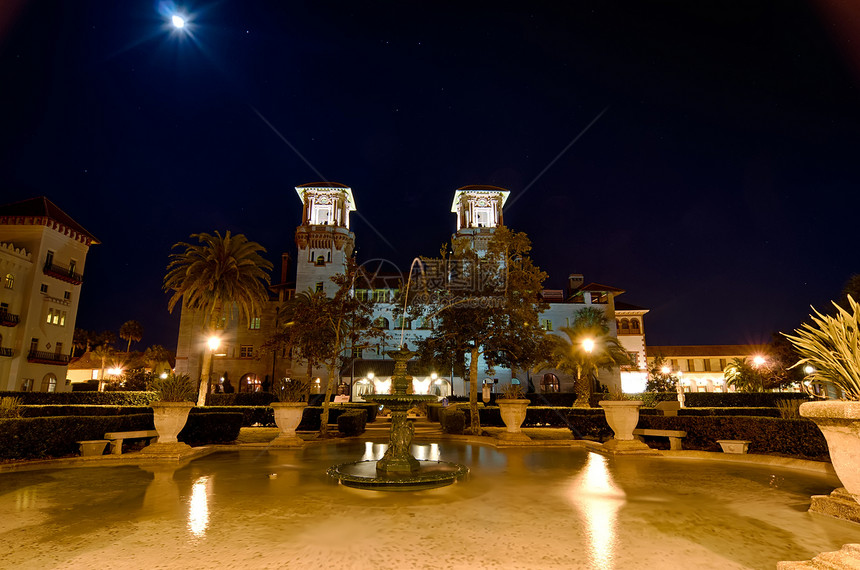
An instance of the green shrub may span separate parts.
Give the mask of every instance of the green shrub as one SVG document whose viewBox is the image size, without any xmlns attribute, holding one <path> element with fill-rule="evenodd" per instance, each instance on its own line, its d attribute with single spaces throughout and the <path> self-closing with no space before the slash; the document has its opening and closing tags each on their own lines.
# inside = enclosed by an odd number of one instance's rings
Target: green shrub
<svg viewBox="0 0 860 570">
<path fill-rule="evenodd" d="M 801 419 L 800 411 L 799 408 L 803 402 L 799 400 L 783 400 L 776 400 L 777 409 L 781 418 L 786 419 Z"/>
<path fill-rule="evenodd" d="M 147 406 L 158 399 L 156 393 L 151 391 L 139 392 L 127 391 L 105 392 L 94 392 L 90 391 L 80 392 L 7 392 L 0 392 L 0 397 L 16 397 L 20 399 L 23 405 L 108 405 L 131 406 Z"/>
<path fill-rule="evenodd" d="M 195 400 L 198 392 L 197 387 L 187 374 L 179 374 L 171 373 L 165 378 L 156 378 L 152 384 L 152 388 L 156 393 L 159 400 L 165 402 L 182 402 Z"/>
<path fill-rule="evenodd" d="M 442 403 L 434 403 L 432 402 L 427 404 L 426 408 L 427 412 L 427 420 L 433 422 L 439 422 L 439 414 L 442 407 Z"/>
<path fill-rule="evenodd" d="M 806 394 L 802 393 L 770 392 L 735 393 L 719 393 L 715 392 L 707 393 L 691 392 L 693 393 L 685 393 L 685 406 L 690 407 L 770 407 L 775 408 L 777 400 L 794 400 L 809 401 L 810 397 Z"/>
<path fill-rule="evenodd" d="M 687 407 L 678 410 L 678 416 L 745 416 L 768 417 L 780 417 L 779 409 L 770 407 L 721 407 L 697 408 Z"/>
<path fill-rule="evenodd" d="M 342 436 L 355 436 L 364 433 L 366 428 L 367 412 L 363 409 L 353 409 L 351 410 L 346 410 L 338 416 L 337 421 L 338 430 Z"/>
<path fill-rule="evenodd" d="M 28 459 L 76 455 L 80 452 L 76 441 L 103 439 L 106 432 L 149 430 L 154 429 L 152 414 L 137 414 L 118 416 L 72 416 L 6 419 L 0 419 L 0 431 L 3 435 L 0 439 L 0 459 Z"/>
<path fill-rule="evenodd" d="M 301 422 L 297 428 L 297 431 L 320 431 L 321 421 L 322 407 L 312 406 L 314 407 L 308 406 L 304 410 Z"/>
<path fill-rule="evenodd" d="M 447 408 L 442 408 L 439 415 L 440 419 L 441 429 L 443 433 L 454 434 L 463 434 L 466 426 L 466 416 L 463 410 L 456 407 L 451 407 Z"/>
<path fill-rule="evenodd" d="M 178 440 L 192 446 L 196 446 L 220 443 L 226 443 L 234 441 L 238 438 L 243 419 L 243 414 L 235 412 L 223 412 L 201 411 L 192 408 L 185 426 L 177 436 Z"/>
</svg>

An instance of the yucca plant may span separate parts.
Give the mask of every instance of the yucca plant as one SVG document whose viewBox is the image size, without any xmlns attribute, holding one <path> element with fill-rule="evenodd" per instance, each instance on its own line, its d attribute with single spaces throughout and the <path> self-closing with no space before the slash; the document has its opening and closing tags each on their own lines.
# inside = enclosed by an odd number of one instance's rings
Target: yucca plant
<svg viewBox="0 0 860 570">
<path fill-rule="evenodd" d="M 784 334 L 793 345 L 801 358 L 792 368 L 809 364 L 813 367 L 813 372 L 806 376 L 806 380 L 833 385 L 841 390 L 845 398 L 851 400 L 860 400 L 860 305 L 849 294 L 847 298 L 850 311 L 833 302 L 837 310 L 836 316 L 824 315 L 813 308 L 815 315 L 810 315 L 813 324 L 803 323 L 799 329 L 795 329 L 795 335 Z"/>
<path fill-rule="evenodd" d="M 511 384 L 506 386 L 498 397 L 497 399 L 525 399 L 526 397 L 523 387 L 519 384 Z"/>
<path fill-rule="evenodd" d="M 309 393 L 309 383 L 303 381 L 292 379 L 280 379 L 276 381 L 274 393 L 277 397 L 279 402 L 301 402 L 306 401 Z"/>
<path fill-rule="evenodd" d="M 178 374 L 172 373 L 165 378 L 158 378 L 152 384 L 153 390 L 157 392 L 160 401 L 167 402 L 177 402 L 194 401 L 197 392 L 197 388 L 187 374 Z"/>
</svg>

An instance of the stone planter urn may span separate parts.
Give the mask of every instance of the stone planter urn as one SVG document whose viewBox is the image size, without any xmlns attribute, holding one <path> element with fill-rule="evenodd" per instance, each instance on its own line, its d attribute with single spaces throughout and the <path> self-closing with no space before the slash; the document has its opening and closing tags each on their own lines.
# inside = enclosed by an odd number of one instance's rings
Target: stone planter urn
<svg viewBox="0 0 860 570">
<path fill-rule="evenodd" d="M 635 454 L 655 454 L 645 443 L 634 438 L 633 431 L 638 423 L 639 417 L 639 409 L 643 402 L 638 400 L 603 400 L 598 403 L 604 409 L 606 420 L 614 434 L 614 438 L 604 444 L 604 449 L 612 453 Z"/>
<path fill-rule="evenodd" d="M 274 402 L 269 405 L 273 408 L 275 421 L 280 431 L 279 436 L 270 443 L 271 446 L 282 447 L 299 447 L 304 445 L 304 441 L 296 435 L 296 429 L 301 422 L 304 410 L 307 406 L 307 402 Z"/>
<path fill-rule="evenodd" d="M 158 434 L 158 438 L 156 442 L 160 444 L 164 443 L 169 444 L 178 442 L 177 437 L 185 425 L 191 408 L 195 406 L 192 402 L 163 402 L 153 402 L 151 406 L 153 410 L 154 422 L 155 428 Z"/>
<path fill-rule="evenodd" d="M 800 407 L 800 415 L 811 420 L 819 427 L 826 439 L 833 467 L 844 489 L 838 489 L 829 496 L 813 496 L 810 511 L 822 513 L 860 522 L 860 401 L 820 401 L 803 403 Z"/>
<path fill-rule="evenodd" d="M 495 403 L 499 406 L 501 416 L 507 430 L 499 435 L 499 439 L 509 441 L 531 441 L 531 438 L 522 433 L 521 426 L 526 416 L 527 411 L 527 407 L 530 403 L 529 399 L 498 398 Z"/>
</svg>

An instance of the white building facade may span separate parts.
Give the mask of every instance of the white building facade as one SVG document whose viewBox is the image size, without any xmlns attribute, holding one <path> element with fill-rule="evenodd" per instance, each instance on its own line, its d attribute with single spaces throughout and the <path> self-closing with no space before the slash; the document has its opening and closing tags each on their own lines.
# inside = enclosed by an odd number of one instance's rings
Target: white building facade
<svg viewBox="0 0 860 570">
<path fill-rule="evenodd" d="M 90 246 L 100 242 L 48 199 L 41 197 L 0 206 L 0 321 L 0 391 L 69 391 L 70 387 L 66 380 L 68 363 L 73 349 L 72 343 L 86 258 Z"/>
</svg>

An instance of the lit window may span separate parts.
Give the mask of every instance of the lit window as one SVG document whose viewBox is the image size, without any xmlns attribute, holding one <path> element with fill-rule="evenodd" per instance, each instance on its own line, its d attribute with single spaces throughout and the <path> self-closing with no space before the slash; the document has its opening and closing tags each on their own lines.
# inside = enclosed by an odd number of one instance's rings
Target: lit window
<svg viewBox="0 0 860 570">
<path fill-rule="evenodd" d="M 316 259 L 315 264 L 317 266 L 324 266 L 326 263 L 325 258 L 323 255 L 319 255 Z"/>
<path fill-rule="evenodd" d="M 249 325 L 249 329 L 254 330 L 259 330 L 261 327 L 261 318 L 259 317 L 253 317 L 250 322 Z"/>
<path fill-rule="evenodd" d="M 53 315 L 53 310 L 51 307 L 48 311 L 46 321 L 49 325 L 52 321 Z"/>
<path fill-rule="evenodd" d="M 94 369 L 92 370 L 91 379 L 96 380 L 98 379 L 99 371 L 98 369 Z"/>
<path fill-rule="evenodd" d="M 13 289 L 14 287 L 14 276 L 10 273 L 6 275 L 5 280 L 5 288 L 9 289 Z"/>
<path fill-rule="evenodd" d="M 65 326 L 66 315 L 67 315 L 66 311 L 62 311 L 60 314 L 59 326 Z"/>
<path fill-rule="evenodd" d="M 249 358 L 253 357 L 253 345 L 240 345 L 240 358 Z"/>
<path fill-rule="evenodd" d="M 26 378 L 22 380 L 22 386 L 21 391 L 25 392 L 29 392 L 33 390 L 34 380 L 30 378 L 31 379 Z"/>
<path fill-rule="evenodd" d="M 553 329 L 552 321 L 549 319 L 544 319 L 542 322 L 542 328 L 547 331 L 552 331 Z"/>
</svg>

